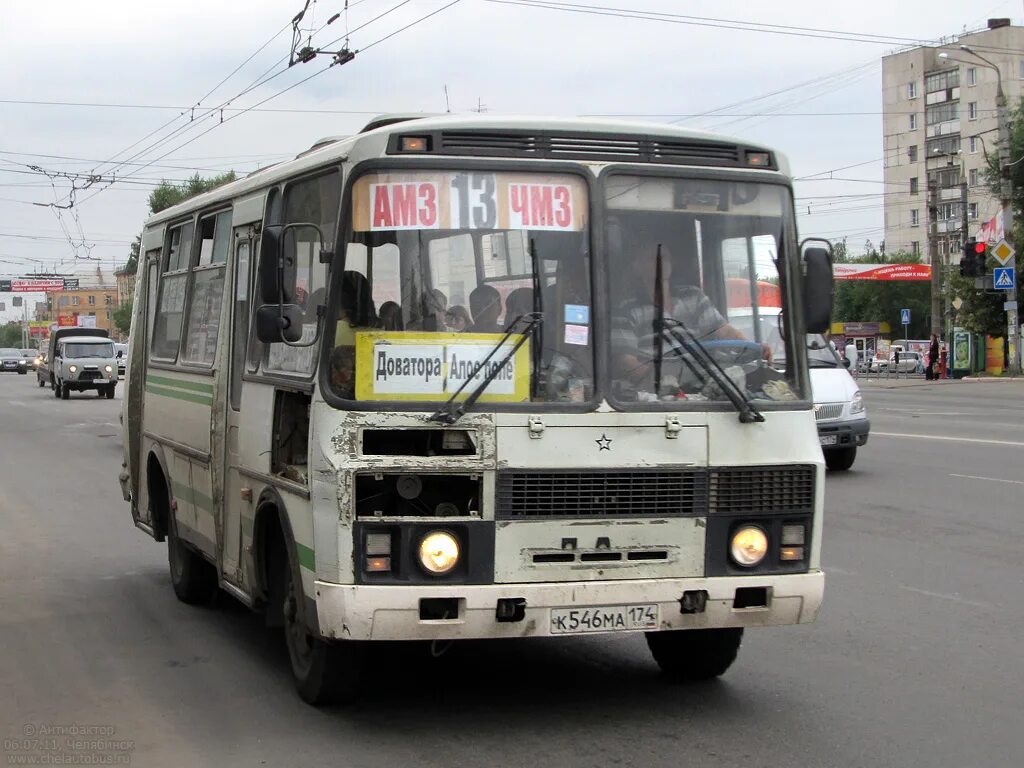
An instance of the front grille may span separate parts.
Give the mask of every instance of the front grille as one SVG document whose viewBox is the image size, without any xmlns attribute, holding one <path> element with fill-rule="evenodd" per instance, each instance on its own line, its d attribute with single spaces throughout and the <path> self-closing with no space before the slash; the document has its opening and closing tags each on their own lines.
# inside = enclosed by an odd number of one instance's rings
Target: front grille
<svg viewBox="0 0 1024 768">
<path fill-rule="evenodd" d="M 85 370 L 80 373 L 79 380 L 83 381 L 96 380 L 102 378 L 102 377 L 99 371 Z"/>
<path fill-rule="evenodd" d="M 746 167 L 746 152 L 764 152 L 761 148 L 743 146 L 729 142 L 642 135 L 555 131 L 509 130 L 450 130 L 432 133 L 428 151 L 433 154 L 493 157 L 510 157 L 560 160 L 587 160 L 671 164 Z M 389 154 L 399 153 L 400 135 L 391 136 L 388 150 Z M 776 169 L 775 157 L 771 155 L 767 168 Z"/>
<path fill-rule="evenodd" d="M 813 511 L 815 495 L 815 468 L 811 465 L 793 465 L 785 466 L 713 468 L 710 473 L 708 507 L 712 514 L 738 514 Z"/>
<path fill-rule="evenodd" d="M 539 472 L 533 471 L 504 471 L 497 475 L 497 518 L 504 519 L 665 516 L 700 515 L 705 513 L 707 490 L 707 474 L 705 470 L 626 470 L 606 472 L 578 471 Z"/>
<path fill-rule="evenodd" d="M 844 406 L 843 402 L 835 404 L 824 404 L 815 406 L 815 416 L 818 421 L 836 419 L 842 417 Z"/>
</svg>

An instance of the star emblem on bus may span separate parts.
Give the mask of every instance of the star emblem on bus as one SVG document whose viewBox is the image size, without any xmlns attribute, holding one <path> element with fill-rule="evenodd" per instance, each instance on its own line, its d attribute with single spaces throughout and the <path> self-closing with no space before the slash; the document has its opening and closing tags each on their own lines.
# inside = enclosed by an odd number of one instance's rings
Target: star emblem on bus
<svg viewBox="0 0 1024 768">
<path fill-rule="evenodd" d="M 594 440 L 599 447 L 599 451 L 603 451 L 608 450 L 610 451 L 610 447 L 612 440 L 603 433 L 600 439 Z"/>
</svg>

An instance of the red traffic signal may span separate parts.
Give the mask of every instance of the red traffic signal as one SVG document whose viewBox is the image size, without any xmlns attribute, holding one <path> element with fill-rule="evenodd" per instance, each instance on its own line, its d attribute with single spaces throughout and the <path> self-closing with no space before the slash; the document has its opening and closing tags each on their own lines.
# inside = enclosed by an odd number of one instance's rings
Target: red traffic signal
<svg viewBox="0 0 1024 768">
<path fill-rule="evenodd" d="M 977 254 L 984 254 L 986 250 L 986 245 L 984 241 L 979 241 L 974 243 L 974 252 Z"/>
</svg>

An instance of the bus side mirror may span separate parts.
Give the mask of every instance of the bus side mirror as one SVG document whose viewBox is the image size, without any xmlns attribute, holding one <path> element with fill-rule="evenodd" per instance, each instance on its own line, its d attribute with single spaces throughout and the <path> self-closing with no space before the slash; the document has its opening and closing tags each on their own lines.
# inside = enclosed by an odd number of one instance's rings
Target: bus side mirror
<svg viewBox="0 0 1024 768">
<path fill-rule="evenodd" d="M 277 343 L 281 342 L 292 343 L 300 341 L 303 335 L 303 312 L 296 304 L 266 304 L 257 309 L 255 322 L 257 338 L 264 343 Z"/>
<path fill-rule="evenodd" d="M 295 268 L 294 253 L 287 263 L 283 250 L 283 241 L 284 227 L 279 225 L 264 226 L 261 236 L 259 265 L 260 303 L 267 304 L 289 303 L 293 297 L 288 295 L 287 286 L 294 286 L 295 278 Z"/>
<path fill-rule="evenodd" d="M 824 240 L 808 239 L 801 244 L 801 249 L 804 270 L 803 289 L 803 306 L 806 330 L 809 333 L 825 333 L 829 331 L 834 297 L 834 289 L 831 244 Z"/>
<path fill-rule="evenodd" d="M 851 362 L 849 358 L 843 358 L 842 361 L 843 364 L 846 369 L 850 369 L 851 365 Z"/>
</svg>

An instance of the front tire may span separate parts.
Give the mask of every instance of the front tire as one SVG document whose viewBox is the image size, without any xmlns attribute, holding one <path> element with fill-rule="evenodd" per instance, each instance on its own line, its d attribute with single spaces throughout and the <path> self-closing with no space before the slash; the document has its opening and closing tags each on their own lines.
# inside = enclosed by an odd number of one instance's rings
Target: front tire
<svg viewBox="0 0 1024 768">
<path fill-rule="evenodd" d="M 278 546 L 272 556 L 272 566 L 279 589 L 275 590 L 277 598 L 283 601 L 282 607 L 285 640 L 291 665 L 295 687 L 300 697 L 309 704 L 316 706 L 350 702 L 355 699 L 359 677 L 360 647 L 354 642 L 329 643 L 311 634 L 303 620 L 304 598 L 296 564 L 292 563 L 283 546 Z"/>
<path fill-rule="evenodd" d="M 116 385 L 112 384 L 106 387 L 105 391 L 105 395 L 107 399 L 114 399 L 115 395 Z"/>
<path fill-rule="evenodd" d="M 168 522 L 167 540 L 168 544 L 168 560 L 172 586 L 178 599 L 187 604 L 204 604 L 210 601 L 218 587 L 216 572 L 213 566 L 183 542 L 178 535 L 175 511 L 170 510 L 167 518 Z"/>
<path fill-rule="evenodd" d="M 60 385 L 59 381 L 55 380 L 51 382 L 54 395 L 54 397 L 60 399 L 61 397 L 61 392 Z"/>
<path fill-rule="evenodd" d="M 70 396 L 70 391 L 66 383 L 62 383 L 58 381 L 59 393 L 59 397 L 64 400 L 68 400 Z"/>
<path fill-rule="evenodd" d="M 845 471 L 850 469 L 854 463 L 857 451 L 857 446 L 851 446 L 843 448 L 825 451 L 824 456 L 827 468 L 832 471 Z"/>
<path fill-rule="evenodd" d="M 724 674 L 736 659 L 743 634 L 743 628 L 724 628 L 720 629 L 674 630 L 646 633 L 647 643 L 652 655 L 666 677 L 674 682 L 693 682 L 710 680 Z"/>
</svg>

